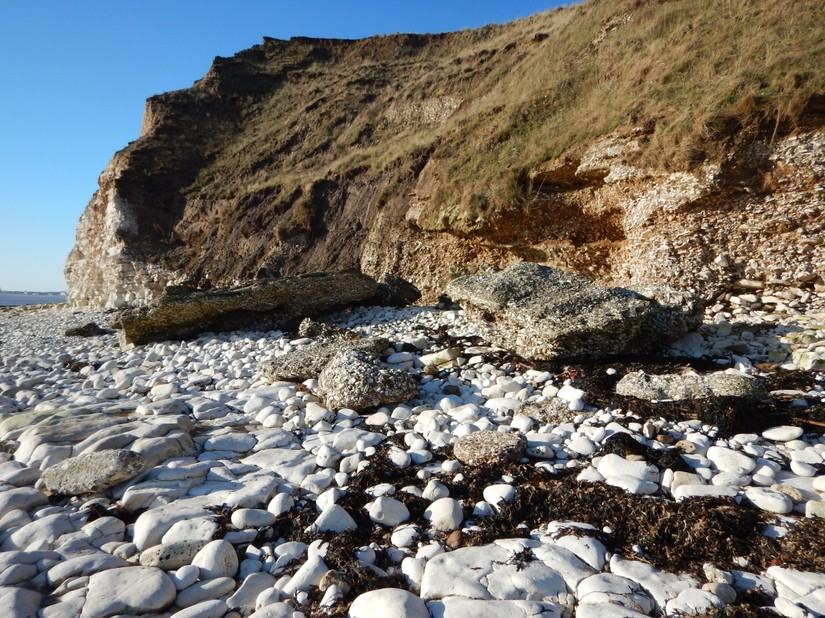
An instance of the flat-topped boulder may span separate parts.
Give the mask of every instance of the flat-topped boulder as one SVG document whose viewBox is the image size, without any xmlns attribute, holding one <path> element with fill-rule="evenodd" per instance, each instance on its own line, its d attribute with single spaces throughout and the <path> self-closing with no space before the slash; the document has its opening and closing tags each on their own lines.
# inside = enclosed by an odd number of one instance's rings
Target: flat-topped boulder
<svg viewBox="0 0 825 618">
<path fill-rule="evenodd" d="M 251 330 L 275 330 L 295 327 L 304 317 L 312 317 L 366 301 L 375 294 L 378 284 L 374 279 L 355 271 L 317 273 L 294 277 L 261 280 L 231 288 L 204 290 L 169 287 L 157 302 L 148 307 L 121 311 L 112 321 L 112 325 L 120 330 L 121 342 L 139 344 L 172 339 L 184 339 L 206 332 L 219 332 L 242 329 Z"/>
<path fill-rule="evenodd" d="M 656 375 L 638 371 L 628 373 L 616 385 L 617 394 L 648 400 L 674 400 L 703 399 L 711 397 L 737 397 L 755 400 L 762 400 L 768 398 L 768 393 L 763 384 L 756 378 L 736 373 L 716 372 L 704 376 L 690 371 L 679 374 L 670 374 Z"/>
<path fill-rule="evenodd" d="M 453 280 L 447 285 L 446 294 L 465 308 L 469 317 L 476 322 L 481 335 L 498 345 L 529 359 L 587 359 L 650 351 L 677 339 L 701 323 L 701 304 L 693 294 L 660 287 L 635 288 L 605 287 L 580 276 L 554 268 L 522 261 L 496 273 L 463 276 Z"/>
</svg>

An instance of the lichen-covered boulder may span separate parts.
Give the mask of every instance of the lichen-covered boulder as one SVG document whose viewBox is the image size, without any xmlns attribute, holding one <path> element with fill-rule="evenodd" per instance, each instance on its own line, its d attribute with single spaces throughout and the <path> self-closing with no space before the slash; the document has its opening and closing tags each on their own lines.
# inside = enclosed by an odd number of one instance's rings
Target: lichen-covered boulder
<svg viewBox="0 0 825 618">
<path fill-rule="evenodd" d="M 337 353 L 319 375 L 319 387 L 329 408 L 349 408 L 355 410 L 360 410 L 385 404 L 403 402 L 415 397 L 418 391 L 418 384 L 415 378 L 406 372 L 385 367 L 376 355 L 362 350 L 347 350 Z"/>
<path fill-rule="evenodd" d="M 737 373 L 715 372 L 704 376 L 692 372 L 658 375 L 638 371 L 626 374 L 616 385 L 616 394 L 630 396 L 646 400 L 685 400 L 727 396 L 761 401 L 769 396 L 764 386 L 758 379 Z"/>
<path fill-rule="evenodd" d="M 701 323 L 702 306 L 696 295 L 660 287 L 650 287 L 634 289 L 602 286 L 580 276 L 557 269 L 522 261 L 500 272 L 459 277 L 448 283 L 446 294 L 464 307 L 482 335 L 497 345 L 511 350 L 524 357 L 534 359 L 588 359 L 648 351 L 666 344 L 680 337 Z"/>
<path fill-rule="evenodd" d="M 263 362 L 260 367 L 261 373 L 273 381 L 281 380 L 299 382 L 312 378 L 316 378 L 329 363 L 335 355 L 341 352 L 352 350 L 360 350 L 372 355 L 377 355 L 390 345 L 389 341 L 383 338 L 375 338 L 355 339 L 340 337 L 330 340 L 317 342 L 299 348 L 283 355 Z"/>
</svg>

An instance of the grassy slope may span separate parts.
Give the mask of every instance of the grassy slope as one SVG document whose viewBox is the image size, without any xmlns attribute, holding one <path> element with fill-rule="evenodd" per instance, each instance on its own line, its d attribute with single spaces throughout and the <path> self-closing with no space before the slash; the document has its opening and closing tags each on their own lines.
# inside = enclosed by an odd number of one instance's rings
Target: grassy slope
<svg viewBox="0 0 825 618">
<path fill-rule="evenodd" d="M 669 169 L 683 169 L 722 155 L 721 142 L 745 127 L 790 131 L 810 96 L 825 91 L 825 4 L 817 0 L 591 0 L 584 4 L 543 13 L 511 24 L 435 36 L 394 35 L 357 41 L 269 40 L 230 59 L 221 59 L 192 90 L 164 95 L 158 106 L 174 106 L 179 98 L 217 99 L 232 122 L 193 124 L 190 131 L 206 131 L 196 169 L 184 176 L 195 179 L 184 192 L 190 204 L 221 203 L 218 219 L 228 228 L 238 224 L 248 207 L 267 210 L 281 238 L 313 227 L 315 193 L 323 179 L 381 178 L 385 188 L 380 200 L 401 199 L 428 159 L 435 172 L 435 186 L 422 221 L 427 228 L 466 232 L 495 210 L 530 201 L 528 171 L 617 128 L 645 126 L 652 131 L 640 155 L 641 162 Z M 461 103 L 445 122 L 430 122 L 433 110 Z M 175 160 L 158 162 L 161 167 L 176 166 Z"/>
</svg>

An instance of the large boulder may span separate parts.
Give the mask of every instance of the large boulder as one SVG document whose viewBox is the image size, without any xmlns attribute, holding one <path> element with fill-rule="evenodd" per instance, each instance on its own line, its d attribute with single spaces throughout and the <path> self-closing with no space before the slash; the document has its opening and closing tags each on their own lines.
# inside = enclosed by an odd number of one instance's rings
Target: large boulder
<svg viewBox="0 0 825 618">
<path fill-rule="evenodd" d="M 319 387 L 326 403 L 331 408 L 349 408 L 357 411 L 385 404 L 404 402 L 416 396 L 418 392 L 418 384 L 415 378 L 406 372 L 385 367 L 376 355 L 362 350 L 347 350 L 338 353 L 327 365 L 319 375 Z"/>
<path fill-rule="evenodd" d="M 378 284 L 373 278 L 354 271 L 328 272 L 279 279 L 261 280 L 234 288 L 207 290 L 195 290 L 188 288 L 168 288 L 162 297 L 150 307 L 123 310 L 112 321 L 112 326 L 119 328 L 122 342 L 140 344 L 156 341 L 187 338 L 204 332 L 238 330 L 271 330 L 291 328 L 297 325 L 302 318 L 315 316 L 369 300 L 375 294 Z"/>
<path fill-rule="evenodd" d="M 281 356 L 270 359 L 261 363 L 260 372 L 273 381 L 281 380 L 299 382 L 312 378 L 316 378 L 329 363 L 336 354 L 346 351 L 360 350 L 376 356 L 390 345 L 389 340 L 382 338 L 375 338 L 353 339 L 341 337 L 326 341 L 321 341 L 299 348 Z"/>
<path fill-rule="evenodd" d="M 617 394 L 648 400 L 679 400 L 702 399 L 713 397 L 737 397 L 754 400 L 763 400 L 769 396 L 762 382 L 755 378 L 736 373 L 716 372 L 703 376 L 690 371 L 679 374 L 647 374 L 641 371 L 627 373 L 616 385 Z"/>
<path fill-rule="evenodd" d="M 481 334 L 495 344 L 531 359 L 586 359 L 649 351 L 675 340 L 701 323 L 702 307 L 695 295 L 665 288 L 610 288 L 596 284 L 580 276 L 547 266 L 523 262 L 496 273 L 462 276 L 451 281 L 446 288 L 447 295 L 466 309 L 468 316 L 475 321 Z"/>
</svg>

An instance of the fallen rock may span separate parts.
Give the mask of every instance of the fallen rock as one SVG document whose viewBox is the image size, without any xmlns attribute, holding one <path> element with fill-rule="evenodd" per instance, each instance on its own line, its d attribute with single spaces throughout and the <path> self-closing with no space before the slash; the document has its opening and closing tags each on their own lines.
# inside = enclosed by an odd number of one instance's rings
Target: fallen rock
<svg viewBox="0 0 825 618">
<path fill-rule="evenodd" d="M 143 455 L 129 450 L 113 449 L 82 454 L 50 467 L 43 472 L 41 479 L 46 489 L 54 493 L 65 495 L 76 495 L 102 492 L 143 472 L 146 466 L 146 460 Z"/>
<path fill-rule="evenodd" d="M 716 372 L 704 376 L 691 372 L 677 374 L 655 375 L 638 371 L 626 374 L 616 385 L 616 394 L 647 400 L 677 400 L 700 399 L 725 396 L 738 397 L 753 400 L 762 400 L 768 397 L 767 390 L 758 379 L 740 374 L 731 374 L 723 372 Z"/>
<path fill-rule="evenodd" d="M 689 293 L 663 288 L 646 287 L 637 291 L 627 288 L 606 288 L 577 275 L 553 268 L 523 261 L 497 273 L 465 276 L 454 279 L 447 285 L 446 294 L 465 308 L 468 316 L 475 321 L 481 336 L 526 358 L 535 359 L 567 358 L 572 359 L 597 358 L 627 353 L 645 352 L 674 341 L 701 323 L 702 311 L 698 299 Z"/>
<path fill-rule="evenodd" d="M 322 339 L 329 339 L 342 338 L 349 339 L 358 338 L 354 332 L 341 327 L 332 323 L 317 321 L 310 318 L 304 318 L 298 326 L 298 333 L 299 337 L 308 337 Z"/>
<path fill-rule="evenodd" d="M 342 336 L 331 341 L 323 341 L 304 346 L 284 355 L 263 362 L 260 367 L 260 372 L 273 381 L 287 381 L 300 382 L 312 378 L 316 378 L 338 353 L 355 350 L 367 352 L 368 354 L 377 355 L 389 346 L 389 341 L 383 338 L 350 339 Z"/>
<path fill-rule="evenodd" d="M 376 291 L 370 302 L 377 306 L 384 306 L 403 307 L 414 303 L 421 298 L 421 292 L 415 285 L 399 276 L 391 273 L 385 273 L 379 279 Z"/>
<path fill-rule="evenodd" d="M 65 336 L 69 337 L 73 336 L 84 337 L 88 337 L 104 335 L 111 333 L 112 331 L 103 328 L 93 322 L 80 326 L 66 329 Z"/>
<path fill-rule="evenodd" d="M 360 410 L 385 404 L 404 402 L 416 396 L 418 392 L 418 384 L 414 377 L 403 371 L 384 367 L 377 357 L 362 350 L 347 350 L 337 354 L 322 371 L 319 376 L 319 387 L 323 394 L 326 404 L 331 408 L 349 408 L 355 410 Z"/>
<path fill-rule="evenodd" d="M 497 464 L 517 461 L 523 454 L 527 445 L 527 439 L 520 433 L 506 433 L 490 430 L 485 430 L 466 435 L 459 438 L 454 445 L 454 455 L 460 462 L 470 465 Z"/>
<path fill-rule="evenodd" d="M 187 338 L 204 332 L 238 330 L 274 330 L 294 327 L 304 318 L 322 314 L 367 300 L 376 292 L 377 282 L 370 277 L 354 271 L 326 272 L 288 278 L 259 281 L 233 288 L 206 290 L 194 290 L 187 288 L 167 288 L 162 297 L 150 307 L 123 310 L 112 321 L 112 326 L 121 329 L 120 337 L 123 343 L 141 344 L 156 341 Z"/>
</svg>

